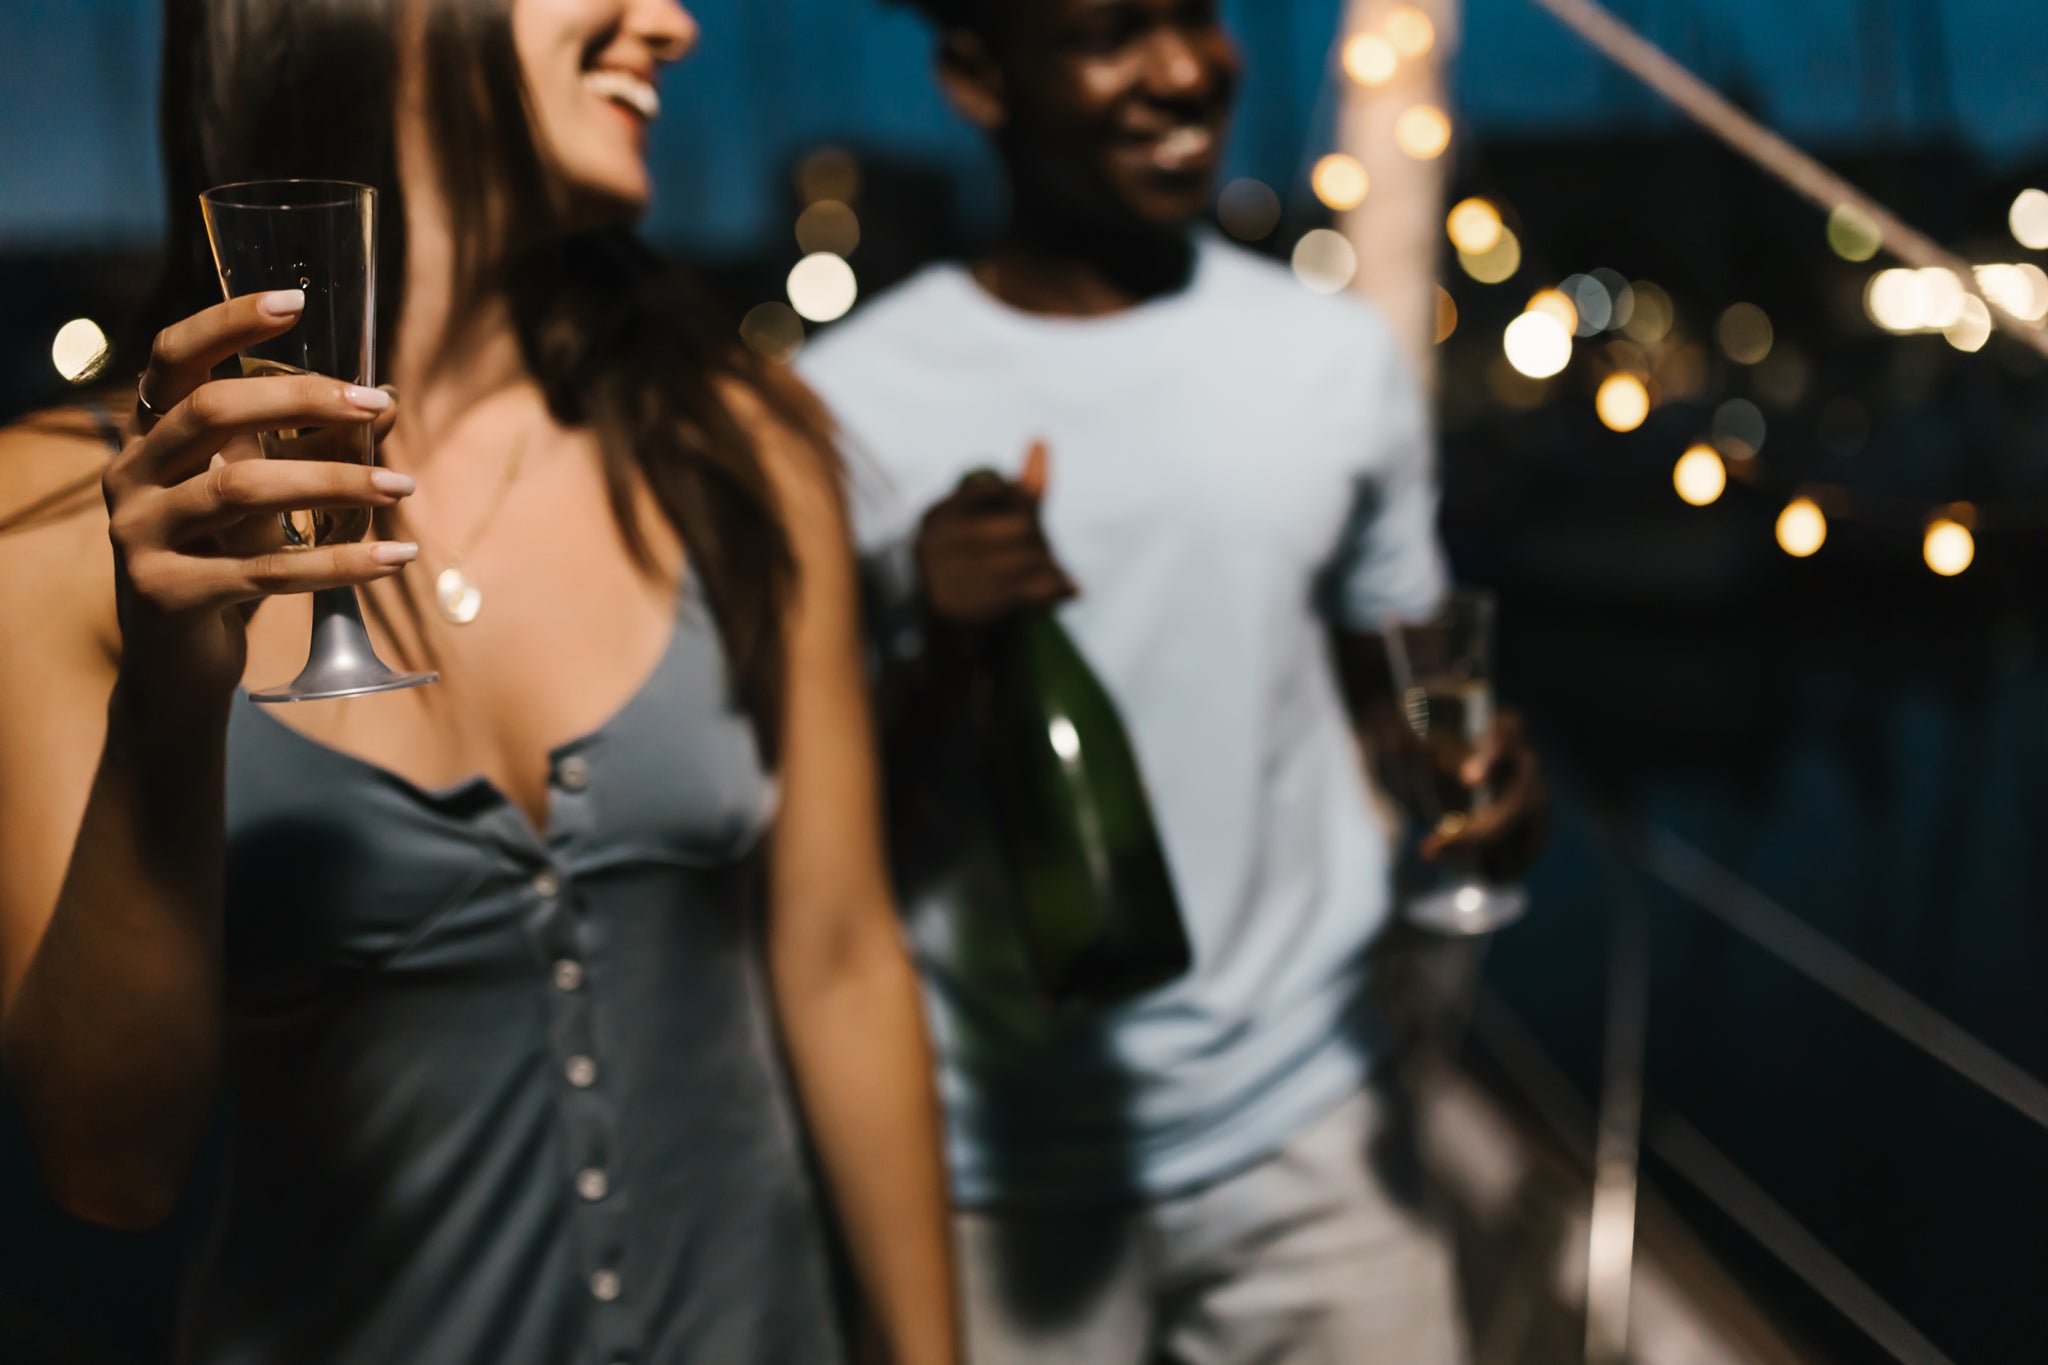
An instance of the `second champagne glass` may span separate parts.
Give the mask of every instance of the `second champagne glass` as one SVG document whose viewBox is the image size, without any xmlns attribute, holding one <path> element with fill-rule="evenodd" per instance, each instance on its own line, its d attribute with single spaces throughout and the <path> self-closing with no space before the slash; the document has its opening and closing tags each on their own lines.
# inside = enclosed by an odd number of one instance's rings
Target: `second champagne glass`
<svg viewBox="0 0 2048 1365">
<path fill-rule="evenodd" d="M 289 331 L 243 350 L 240 363 L 245 376 L 311 373 L 374 387 L 376 339 L 376 192 L 367 185 L 316 179 L 235 183 L 204 192 L 200 201 L 223 292 L 229 298 L 275 290 L 302 289 L 306 301 L 302 316 Z M 437 680 L 434 672 L 396 672 L 376 657 L 354 589 L 346 586 L 313 593 L 313 631 L 307 664 L 289 685 L 250 693 L 256 702 L 275 703 L 348 697 L 412 687 Z M 260 433 L 259 446 L 269 459 L 319 459 L 374 463 L 375 447 L 371 423 Z M 280 520 L 287 550 L 360 542 L 369 532 L 372 516 L 367 509 L 343 508 L 285 513 Z"/>
</svg>

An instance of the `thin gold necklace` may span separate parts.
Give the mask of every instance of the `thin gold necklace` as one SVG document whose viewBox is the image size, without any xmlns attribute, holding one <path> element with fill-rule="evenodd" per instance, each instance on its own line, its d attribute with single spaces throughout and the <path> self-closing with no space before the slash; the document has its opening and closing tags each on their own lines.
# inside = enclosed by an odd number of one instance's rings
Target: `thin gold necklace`
<svg viewBox="0 0 2048 1365">
<path fill-rule="evenodd" d="M 534 437 L 530 430 L 514 449 L 506 464 L 504 471 L 476 525 L 452 555 L 432 554 L 429 558 L 444 564 L 435 581 L 435 596 L 441 615 L 452 624 L 465 626 L 476 620 L 483 605 L 483 593 L 461 566 L 477 548 L 493 525 L 522 469 L 524 457 Z"/>
</svg>

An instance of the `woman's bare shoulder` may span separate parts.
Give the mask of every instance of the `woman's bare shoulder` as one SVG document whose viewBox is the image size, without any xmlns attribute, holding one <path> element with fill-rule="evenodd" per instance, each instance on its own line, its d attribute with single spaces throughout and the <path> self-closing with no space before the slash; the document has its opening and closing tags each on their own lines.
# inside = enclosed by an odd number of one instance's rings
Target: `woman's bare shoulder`
<svg viewBox="0 0 2048 1365">
<path fill-rule="evenodd" d="M 36 415 L 0 430 L 0 630 L 13 640 L 32 635 L 52 644 L 65 638 L 91 644 L 94 653 L 112 657 L 118 652 L 111 556 L 99 479 L 112 452 L 92 417 L 82 410 L 61 410 Z"/>
</svg>

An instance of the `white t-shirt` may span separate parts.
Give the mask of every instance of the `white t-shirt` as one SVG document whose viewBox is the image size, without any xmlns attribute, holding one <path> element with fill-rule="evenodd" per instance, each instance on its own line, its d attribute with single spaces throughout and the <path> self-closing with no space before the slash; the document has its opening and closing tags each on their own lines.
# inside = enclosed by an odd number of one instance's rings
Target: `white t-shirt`
<svg viewBox="0 0 2048 1365">
<path fill-rule="evenodd" d="M 1269 1154 L 1361 1084 L 1373 1045 L 1361 957 L 1389 911 L 1389 851 L 1339 695 L 1326 629 L 1428 614 L 1445 590 L 1424 398 L 1380 316 L 1357 300 L 1309 293 L 1282 266 L 1205 235 L 1187 288 L 1122 313 L 1085 321 L 1028 315 L 994 300 L 960 266 L 931 267 L 818 340 L 797 365 L 842 421 L 854 474 L 856 531 L 885 598 L 878 621 L 910 602 L 907 546 L 924 511 L 980 465 L 1014 474 L 1035 438 L 1052 452 L 1043 519 L 1054 552 L 1082 590 L 1060 618 L 1120 708 L 1144 775 L 1195 953 L 1189 977 L 1128 1006 L 1090 1016 L 1048 1012 L 1035 1003 L 1014 934 L 979 775 L 966 751 L 919 780 L 917 827 L 900 830 L 899 883 L 931 1002 L 960 1201 L 1165 1194 L 1204 1185 Z"/>
</svg>

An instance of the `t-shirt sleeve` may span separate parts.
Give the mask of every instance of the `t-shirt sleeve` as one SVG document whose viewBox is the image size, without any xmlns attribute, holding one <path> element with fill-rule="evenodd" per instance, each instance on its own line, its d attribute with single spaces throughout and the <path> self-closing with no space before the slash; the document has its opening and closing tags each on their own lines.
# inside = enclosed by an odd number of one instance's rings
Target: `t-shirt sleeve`
<svg viewBox="0 0 2048 1365">
<path fill-rule="evenodd" d="M 1423 620 L 1437 612 L 1448 587 L 1448 572 L 1437 531 L 1439 496 L 1425 393 L 1417 376 L 1395 353 L 1389 337 L 1375 363 L 1376 382 L 1368 386 L 1371 399 L 1356 419 L 1359 457 L 1351 476 L 1351 505 L 1338 543 L 1323 572 L 1317 599 L 1325 617 L 1338 628 L 1377 632 L 1388 619 Z"/>
</svg>

